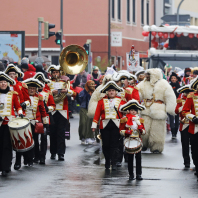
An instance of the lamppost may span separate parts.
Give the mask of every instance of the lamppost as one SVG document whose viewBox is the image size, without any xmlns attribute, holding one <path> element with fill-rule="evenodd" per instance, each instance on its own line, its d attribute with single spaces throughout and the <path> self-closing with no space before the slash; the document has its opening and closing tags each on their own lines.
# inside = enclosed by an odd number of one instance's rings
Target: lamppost
<svg viewBox="0 0 198 198">
<path fill-rule="evenodd" d="M 177 25 L 179 25 L 179 11 L 180 7 L 184 0 L 181 0 L 181 1 L 178 6 L 177 11 Z"/>
</svg>

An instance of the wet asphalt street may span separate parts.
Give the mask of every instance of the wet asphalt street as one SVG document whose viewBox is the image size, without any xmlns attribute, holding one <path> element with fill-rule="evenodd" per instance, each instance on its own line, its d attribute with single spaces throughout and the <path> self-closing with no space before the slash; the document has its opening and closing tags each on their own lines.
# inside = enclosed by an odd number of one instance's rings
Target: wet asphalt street
<svg viewBox="0 0 198 198">
<path fill-rule="evenodd" d="M 172 142 L 170 134 L 167 134 L 166 142 L 164 152 L 161 154 L 153 154 L 148 151 L 142 153 L 142 161 L 143 171 L 142 177 L 145 179 L 141 181 L 128 181 L 128 175 L 127 164 L 123 162 L 122 167 L 115 171 L 105 171 L 103 155 L 99 152 L 100 146 L 99 144 L 91 145 L 87 146 L 81 145 L 78 136 L 78 124 L 79 120 L 77 114 L 74 114 L 75 119 L 71 119 L 71 140 L 67 142 L 67 148 L 64 163 L 56 160 L 50 160 L 50 154 L 48 150 L 45 166 L 37 164 L 32 167 L 23 166 L 19 171 L 15 171 L 12 166 L 12 171 L 7 178 L 0 177 L 0 198 L 62 198 L 69 197 L 73 198 L 78 197 L 94 198 L 105 197 L 118 198 L 116 197 L 153 198 L 191 198 L 198 197 L 198 183 L 192 171 L 193 165 L 191 162 L 191 169 L 187 170 L 184 169 L 181 151 L 180 137 L 178 133 L 177 141 Z"/>
</svg>

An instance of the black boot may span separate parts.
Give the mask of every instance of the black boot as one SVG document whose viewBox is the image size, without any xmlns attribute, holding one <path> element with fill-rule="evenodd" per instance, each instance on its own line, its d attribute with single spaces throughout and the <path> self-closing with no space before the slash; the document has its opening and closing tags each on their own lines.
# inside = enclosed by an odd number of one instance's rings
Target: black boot
<svg viewBox="0 0 198 198">
<path fill-rule="evenodd" d="M 56 154 L 51 154 L 51 159 L 55 160 L 54 159 L 56 158 Z"/>
<path fill-rule="evenodd" d="M 39 164 L 45 165 L 45 157 L 41 157 L 40 159 L 40 163 Z"/>
<path fill-rule="evenodd" d="M 2 171 L 2 176 L 5 177 L 7 176 L 7 172 L 6 171 Z"/>
<path fill-rule="evenodd" d="M 59 162 L 60 161 L 64 161 L 64 154 L 59 154 L 58 157 Z"/>
<path fill-rule="evenodd" d="M 112 164 L 112 170 L 117 170 L 117 168 L 116 164 Z"/>
<path fill-rule="evenodd" d="M 133 174 L 129 176 L 129 180 L 135 180 L 134 175 L 135 174 Z"/>
<path fill-rule="evenodd" d="M 19 164 L 15 163 L 14 166 L 14 167 L 15 170 L 19 170 L 21 168 L 21 164 Z"/>
<path fill-rule="evenodd" d="M 136 175 L 136 179 L 138 180 L 142 180 L 144 179 L 140 176 L 142 175 Z"/>
<path fill-rule="evenodd" d="M 36 156 L 33 160 L 34 163 L 39 163 L 39 158 L 37 157 Z"/>
<path fill-rule="evenodd" d="M 176 137 L 175 128 L 171 128 L 172 138 L 172 139 L 176 139 Z"/>
</svg>

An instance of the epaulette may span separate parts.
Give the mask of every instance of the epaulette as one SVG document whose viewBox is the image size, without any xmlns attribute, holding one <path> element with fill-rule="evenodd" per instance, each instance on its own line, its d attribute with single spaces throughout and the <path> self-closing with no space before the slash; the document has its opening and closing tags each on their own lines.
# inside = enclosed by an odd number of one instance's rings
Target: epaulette
<svg viewBox="0 0 198 198">
<path fill-rule="evenodd" d="M 42 100 L 43 102 L 43 96 L 39 95 L 38 96 L 39 100 Z"/>
<path fill-rule="evenodd" d="M 18 92 L 14 91 L 13 90 L 13 94 L 19 95 L 18 94 Z"/>
<path fill-rule="evenodd" d="M 177 98 L 177 103 L 181 103 L 182 101 L 182 99 L 180 97 L 178 100 Z"/>
<path fill-rule="evenodd" d="M 126 88 L 125 91 L 127 94 L 132 94 L 133 89 L 131 88 Z"/>
<path fill-rule="evenodd" d="M 144 123 L 144 119 L 142 118 L 140 118 L 140 123 Z"/>
<path fill-rule="evenodd" d="M 194 94 L 195 93 L 191 93 L 186 97 L 189 98 L 193 98 Z"/>
<path fill-rule="evenodd" d="M 139 90 L 138 87 L 134 87 L 134 89 Z"/>
<path fill-rule="evenodd" d="M 22 85 L 24 88 L 28 88 L 28 86 L 24 83 L 22 83 Z"/>
</svg>

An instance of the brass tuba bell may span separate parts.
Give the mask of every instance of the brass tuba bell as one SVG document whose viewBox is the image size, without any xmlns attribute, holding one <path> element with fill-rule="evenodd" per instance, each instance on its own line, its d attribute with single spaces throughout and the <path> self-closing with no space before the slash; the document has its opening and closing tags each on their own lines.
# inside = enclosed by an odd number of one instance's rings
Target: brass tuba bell
<svg viewBox="0 0 198 198">
<path fill-rule="evenodd" d="M 69 74 L 74 75 L 79 73 L 83 71 L 86 67 L 88 63 L 88 56 L 84 48 L 78 45 L 70 45 L 66 47 L 62 50 L 62 51 L 59 57 L 59 61 L 61 68 L 61 69 L 64 73 L 65 74 Z"/>
</svg>

